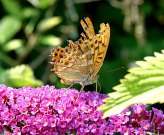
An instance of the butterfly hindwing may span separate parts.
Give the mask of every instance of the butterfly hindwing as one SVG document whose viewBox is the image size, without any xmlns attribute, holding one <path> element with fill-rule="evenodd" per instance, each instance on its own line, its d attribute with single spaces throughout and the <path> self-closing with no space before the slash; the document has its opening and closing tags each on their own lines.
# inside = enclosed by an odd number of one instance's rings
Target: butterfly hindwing
<svg viewBox="0 0 164 135">
<path fill-rule="evenodd" d="M 89 46 L 81 46 L 78 44 L 74 42 L 69 41 L 69 45 L 63 50 L 63 48 L 59 47 L 58 49 L 54 50 L 51 52 L 51 56 L 54 56 L 51 63 L 53 64 L 53 69 L 52 69 L 58 76 L 64 80 L 67 80 L 67 84 L 74 83 L 72 82 L 76 83 L 84 80 L 88 75 L 87 73 L 90 72 L 87 70 L 91 69 L 88 67 L 88 63 L 89 61 L 91 62 L 89 58 L 92 58 L 89 56 L 91 56 L 90 52 L 91 52 L 88 47 Z"/>
</svg>

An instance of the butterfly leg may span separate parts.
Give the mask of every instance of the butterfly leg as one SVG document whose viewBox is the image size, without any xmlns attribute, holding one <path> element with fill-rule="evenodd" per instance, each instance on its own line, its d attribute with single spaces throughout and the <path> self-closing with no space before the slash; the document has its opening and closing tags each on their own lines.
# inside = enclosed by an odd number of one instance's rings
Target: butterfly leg
<svg viewBox="0 0 164 135">
<path fill-rule="evenodd" d="M 98 92 L 102 91 L 101 90 L 101 86 L 99 81 L 97 81 L 96 84 L 96 92 L 97 90 L 98 85 L 99 85 L 99 89 Z"/>
<path fill-rule="evenodd" d="M 81 91 L 79 92 L 84 91 L 84 86 L 83 84 L 80 90 Z"/>
<path fill-rule="evenodd" d="M 96 93 L 97 91 L 97 86 L 98 88 L 97 82 L 96 80 Z"/>
<path fill-rule="evenodd" d="M 72 84 L 67 88 L 69 89 L 74 85 Z"/>
</svg>

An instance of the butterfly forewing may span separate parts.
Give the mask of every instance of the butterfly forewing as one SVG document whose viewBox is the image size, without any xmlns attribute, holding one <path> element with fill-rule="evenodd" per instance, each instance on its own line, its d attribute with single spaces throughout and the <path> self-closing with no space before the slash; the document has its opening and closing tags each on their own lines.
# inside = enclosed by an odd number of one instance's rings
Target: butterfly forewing
<svg viewBox="0 0 164 135">
<path fill-rule="evenodd" d="M 94 68 L 95 72 L 94 75 L 96 75 L 100 69 L 103 63 L 108 47 L 110 35 L 110 29 L 109 24 L 104 24 L 103 22 L 100 26 L 100 29 L 99 34 L 96 35 L 96 39 L 94 49 L 95 52 L 94 55 L 95 53 L 94 58 Z M 97 45 L 98 43 L 98 47 Z"/>
<path fill-rule="evenodd" d="M 86 39 L 88 42 L 87 46 L 88 45 L 90 47 L 92 56 L 93 56 L 93 63 L 94 75 L 96 75 L 100 69 L 104 60 L 108 46 L 110 35 L 110 29 L 109 24 L 103 24 L 105 23 L 100 24 L 100 29 L 99 34 L 97 34 L 95 35 L 94 29 L 92 23 L 88 17 L 84 19 L 84 20 L 85 21 L 81 20 L 81 24 L 84 30 L 86 37 L 85 41 Z M 83 36 L 83 33 L 82 34 Z"/>
<path fill-rule="evenodd" d="M 91 21 L 88 17 L 83 20 L 80 21 L 82 22 L 80 22 L 87 37 L 89 39 L 93 38 L 95 35 L 95 34 L 93 25 Z"/>
</svg>

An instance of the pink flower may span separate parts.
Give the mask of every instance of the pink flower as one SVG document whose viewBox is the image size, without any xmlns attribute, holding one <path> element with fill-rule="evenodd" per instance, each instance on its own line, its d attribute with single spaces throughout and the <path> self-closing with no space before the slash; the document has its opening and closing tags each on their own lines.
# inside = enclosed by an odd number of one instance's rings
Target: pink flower
<svg viewBox="0 0 164 135">
<path fill-rule="evenodd" d="M 61 135 L 68 134 L 72 135 L 76 133 L 76 135 L 111 135 L 117 132 L 121 134 L 144 134 L 147 132 L 161 133 L 160 134 L 164 133 L 164 116 L 163 112 L 159 110 L 154 108 L 152 110 L 146 111 L 147 105 L 139 104 L 133 105 L 125 110 L 121 113 L 117 115 L 114 115 L 105 119 L 102 119 L 103 112 L 97 110 L 97 108 L 103 104 L 103 99 L 107 97 L 107 95 L 102 94 L 95 92 L 79 92 L 74 89 L 57 89 L 53 86 L 48 86 L 48 85 L 36 88 L 34 88 L 27 86 L 22 88 L 16 89 L 8 87 L 4 85 L 0 85 L 0 133 L 5 132 L 5 135 L 19 135 L 23 134 L 36 135 L 36 134 L 43 135 L 56 135 L 60 134 Z"/>
</svg>

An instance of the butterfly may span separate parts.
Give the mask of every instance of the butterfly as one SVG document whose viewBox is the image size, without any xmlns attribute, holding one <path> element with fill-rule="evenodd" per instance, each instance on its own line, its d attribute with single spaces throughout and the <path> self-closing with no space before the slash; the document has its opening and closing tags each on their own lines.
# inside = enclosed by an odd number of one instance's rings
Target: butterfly
<svg viewBox="0 0 164 135">
<path fill-rule="evenodd" d="M 80 21 L 80 22 L 84 31 L 84 32 L 81 33 L 81 36 L 78 41 L 76 41 L 68 40 L 68 44 L 69 45 L 64 48 L 60 47 L 55 48 L 57 49 L 52 50 L 50 56 L 52 57 L 52 61 L 50 63 L 52 64 L 52 68 L 51 70 L 55 72 L 57 76 L 61 78 L 61 83 L 72 86 L 73 84 L 78 83 L 82 85 L 81 90 L 83 90 L 84 86 L 92 84 L 97 83 L 99 75 L 98 76 L 98 71 L 99 71 L 103 63 L 107 50 L 109 42 L 110 36 L 110 27 L 108 23 L 107 24 L 101 23 L 100 25 L 100 29 L 98 34 L 95 34 L 94 28 L 91 21 L 88 17 L 87 17 Z"/>
</svg>

